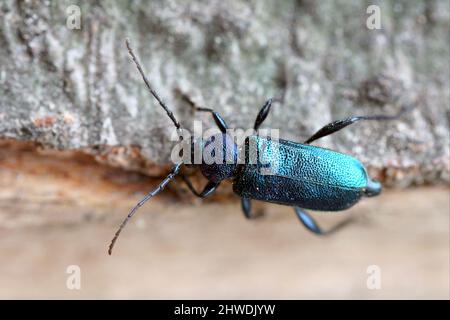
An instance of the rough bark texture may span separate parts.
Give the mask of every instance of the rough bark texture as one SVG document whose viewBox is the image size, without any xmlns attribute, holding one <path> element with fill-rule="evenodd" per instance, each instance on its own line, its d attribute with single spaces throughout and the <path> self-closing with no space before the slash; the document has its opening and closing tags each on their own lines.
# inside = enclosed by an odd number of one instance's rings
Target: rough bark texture
<svg viewBox="0 0 450 320">
<path fill-rule="evenodd" d="M 177 92 L 188 94 L 199 104 L 212 107 L 221 113 L 232 127 L 249 128 L 265 99 L 274 96 L 283 98 L 283 104 L 276 106 L 264 126 L 281 129 L 283 138 L 301 141 L 330 121 L 356 114 L 395 113 L 403 103 L 414 103 L 415 109 L 400 121 L 385 123 L 364 123 L 322 140 L 316 144 L 355 155 L 385 182 L 398 185 L 449 182 L 449 175 L 449 22 L 449 1 L 380 1 L 382 30 L 369 30 L 366 25 L 368 3 L 341 1 L 160 1 L 78 2 L 81 9 L 81 29 L 72 30 L 66 26 L 67 8 L 76 1 L 26 1 L 2 0 L 0 7 L 0 137 L 34 141 L 56 149 L 76 149 L 96 155 L 98 159 L 129 169 L 157 173 L 169 163 L 171 124 L 160 108 L 148 94 L 128 56 L 124 44 L 126 36 L 131 39 L 153 85 L 186 127 L 191 127 L 193 118 L 202 119 L 209 127 L 213 124 L 208 115 L 192 114 Z"/>
</svg>

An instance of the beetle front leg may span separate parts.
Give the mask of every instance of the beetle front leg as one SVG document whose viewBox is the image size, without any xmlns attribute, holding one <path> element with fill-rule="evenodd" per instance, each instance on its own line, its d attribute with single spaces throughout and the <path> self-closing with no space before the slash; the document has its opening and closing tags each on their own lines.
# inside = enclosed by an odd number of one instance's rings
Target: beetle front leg
<svg viewBox="0 0 450 320">
<path fill-rule="evenodd" d="M 228 127 L 225 121 L 221 115 L 217 112 L 210 108 L 199 107 L 188 95 L 179 91 L 180 94 L 183 100 L 188 103 L 191 108 L 196 111 L 202 112 L 206 112 L 211 113 L 215 122 L 219 129 L 222 133 L 226 133 L 226 131 Z"/>
<path fill-rule="evenodd" d="M 293 207 L 297 215 L 301 222 L 307 229 L 315 234 L 320 235 L 328 235 L 335 232 L 339 230 L 350 223 L 354 221 L 352 217 L 347 218 L 330 229 L 325 231 L 321 228 L 320 227 L 317 223 L 307 212 L 302 209 L 298 207 Z"/>
<path fill-rule="evenodd" d="M 226 133 L 226 131 L 228 128 L 228 127 L 225 121 L 219 113 L 209 108 L 204 108 L 196 107 L 195 110 L 198 111 L 203 112 L 207 112 L 211 113 L 216 124 L 219 129 L 222 133 Z"/>
<path fill-rule="evenodd" d="M 217 183 L 209 181 L 201 192 L 198 192 L 194 187 L 188 177 L 184 175 L 181 175 L 181 177 L 188 187 L 191 192 L 196 196 L 200 198 L 204 198 L 208 196 L 216 190 L 220 183 Z"/>
</svg>

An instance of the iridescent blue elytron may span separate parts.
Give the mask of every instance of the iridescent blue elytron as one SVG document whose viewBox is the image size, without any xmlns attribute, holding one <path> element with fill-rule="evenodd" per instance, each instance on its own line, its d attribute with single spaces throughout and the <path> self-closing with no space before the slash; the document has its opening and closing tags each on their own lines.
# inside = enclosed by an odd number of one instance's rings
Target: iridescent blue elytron
<svg viewBox="0 0 450 320">
<path fill-rule="evenodd" d="M 272 140 L 254 135 L 247 138 L 242 151 L 245 152 L 245 164 L 238 167 L 233 186 L 233 191 L 242 197 L 270 202 L 285 205 L 296 206 L 307 209 L 326 211 L 337 211 L 347 209 L 359 201 L 362 196 L 372 196 L 380 193 L 382 185 L 371 180 L 362 164 L 356 159 L 350 156 L 330 150 L 309 145 L 302 144 L 284 140 Z M 255 158 L 254 164 L 248 164 Z"/>
<path fill-rule="evenodd" d="M 168 175 L 157 188 L 148 193 L 131 211 L 118 229 L 109 247 L 110 254 L 121 231 L 128 221 L 143 204 L 161 191 L 175 176 L 180 175 L 191 191 L 197 196 L 203 198 L 213 193 L 223 180 L 229 179 L 233 180 L 233 191 L 241 197 L 244 215 L 249 219 L 257 217 L 251 211 L 251 199 L 274 203 L 293 207 L 298 217 L 305 227 L 316 234 L 323 235 L 339 229 L 350 220 L 347 220 L 326 231 L 322 230 L 314 220 L 304 209 L 324 211 L 337 211 L 347 209 L 359 201 L 361 197 L 378 195 L 381 191 L 380 183 L 371 179 L 363 165 L 353 157 L 330 150 L 309 145 L 312 142 L 342 129 L 349 125 L 362 120 L 397 120 L 408 108 L 403 107 L 397 115 L 355 116 L 333 122 L 320 129 L 302 144 L 285 140 L 272 140 L 257 134 L 247 137 L 243 146 L 237 146 L 233 137 L 227 133 L 228 127 L 221 115 L 212 109 L 199 107 L 184 93 L 179 94 L 196 111 L 210 113 L 221 133 L 216 134 L 201 141 L 193 142 L 192 149 L 196 149 L 195 143 L 199 142 L 204 156 L 214 156 L 221 154 L 220 161 L 212 163 L 204 160 L 208 157 L 203 157 L 202 163 L 192 165 L 198 167 L 208 182 L 200 193 L 196 190 L 187 176 L 181 172 L 184 163 L 176 164 Z M 173 114 L 150 85 L 132 49 L 127 41 L 128 50 L 149 91 L 164 110 L 177 130 L 183 129 Z M 274 100 L 269 98 L 260 110 L 253 125 L 256 133 L 268 115 Z"/>
</svg>

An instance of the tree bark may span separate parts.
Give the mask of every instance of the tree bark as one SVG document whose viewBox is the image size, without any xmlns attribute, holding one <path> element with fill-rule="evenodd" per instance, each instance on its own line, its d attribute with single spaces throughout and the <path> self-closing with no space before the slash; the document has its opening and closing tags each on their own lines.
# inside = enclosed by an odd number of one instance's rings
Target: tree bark
<svg viewBox="0 0 450 320">
<path fill-rule="evenodd" d="M 282 105 L 276 105 L 264 124 L 268 128 L 279 128 L 281 137 L 302 142 L 326 123 L 352 115 L 394 114 L 405 104 L 412 104 L 415 108 L 399 121 L 360 123 L 319 141 L 317 145 L 354 155 L 366 164 L 373 174 L 388 184 L 404 186 L 427 183 L 446 183 L 450 182 L 449 161 L 449 31 L 450 11 L 448 1 L 384 1 L 380 3 L 381 30 L 367 28 L 367 5 L 359 1 L 196 1 L 32 1 L 4 0 L 0 6 L 0 137 L 31 141 L 59 150 L 79 150 L 95 155 L 99 160 L 125 168 L 159 174 L 170 162 L 172 123 L 147 91 L 129 57 L 123 41 L 130 38 L 153 86 L 185 127 L 192 128 L 194 119 L 201 119 L 206 129 L 214 124 L 208 115 L 193 113 L 180 96 L 180 92 L 189 96 L 200 105 L 215 108 L 233 128 L 250 128 L 259 109 L 268 97 L 281 97 Z M 76 28 L 77 16 L 77 5 L 80 11 L 80 28 Z"/>
</svg>

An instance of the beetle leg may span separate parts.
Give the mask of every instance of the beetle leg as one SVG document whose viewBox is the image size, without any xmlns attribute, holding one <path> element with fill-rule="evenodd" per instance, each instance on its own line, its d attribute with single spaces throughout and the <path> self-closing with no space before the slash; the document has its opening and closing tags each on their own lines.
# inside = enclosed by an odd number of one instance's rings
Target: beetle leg
<svg viewBox="0 0 450 320">
<path fill-rule="evenodd" d="M 259 112 L 255 121 L 254 128 L 255 131 L 259 129 L 260 125 L 264 122 L 268 115 L 271 109 L 273 102 L 281 102 L 283 101 L 278 98 L 271 98 L 267 100 Z"/>
<path fill-rule="evenodd" d="M 191 108 L 196 111 L 203 112 L 207 112 L 211 113 L 215 122 L 219 129 L 222 133 L 226 133 L 226 131 L 228 127 L 225 121 L 219 113 L 210 108 L 199 107 L 188 95 L 181 92 L 179 92 L 183 100 L 188 103 Z"/>
<path fill-rule="evenodd" d="M 353 221 L 352 217 L 347 218 L 330 229 L 325 231 L 320 228 L 320 227 L 317 223 L 307 212 L 302 209 L 298 207 L 293 207 L 298 217 L 304 226 L 309 230 L 314 233 L 318 235 L 328 235 L 335 232 L 348 224 Z"/>
<path fill-rule="evenodd" d="M 267 117 L 269 113 L 273 102 L 273 98 L 271 98 L 267 100 L 259 112 L 255 121 L 254 128 L 254 130 L 257 130 Z"/>
<path fill-rule="evenodd" d="M 252 218 L 251 209 L 251 200 L 248 198 L 241 197 L 241 203 L 242 209 L 244 214 L 247 219 L 251 219 Z"/>
<path fill-rule="evenodd" d="M 217 183 L 209 181 L 201 192 L 199 192 L 196 190 L 187 176 L 181 175 L 181 177 L 188 187 L 192 193 L 198 197 L 203 198 L 207 197 L 208 196 L 216 190 L 220 183 Z"/>
<path fill-rule="evenodd" d="M 220 114 L 209 108 L 196 108 L 196 111 L 206 112 L 210 112 L 212 115 L 215 122 L 219 129 L 222 133 L 226 133 L 226 131 L 228 128 L 228 127 L 225 121 Z"/>
<path fill-rule="evenodd" d="M 324 234 L 321 228 L 320 228 L 316 222 L 309 214 L 298 207 L 294 207 L 294 209 L 298 217 L 303 225 L 309 230 L 314 233 L 319 235 L 323 235 Z"/>
<path fill-rule="evenodd" d="M 362 120 L 373 120 L 377 121 L 390 120 L 395 120 L 399 118 L 406 112 L 412 108 L 409 106 L 403 106 L 399 112 L 395 115 L 384 115 L 362 116 L 357 116 L 349 117 L 345 119 L 335 121 L 326 125 L 319 130 L 303 143 L 308 144 L 320 138 L 324 137 L 340 130 L 352 124 Z"/>
<path fill-rule="evenodd" d="M 256 215 L 252 214 L 251 205 L 251 200 L 250 198 L 242 197 L 241 199 L 241 203 L 242 209 L 244 214 L 247 219 L 255 219 L 263 216 L 262 214 L 258 214 Z"/>
</svg>

